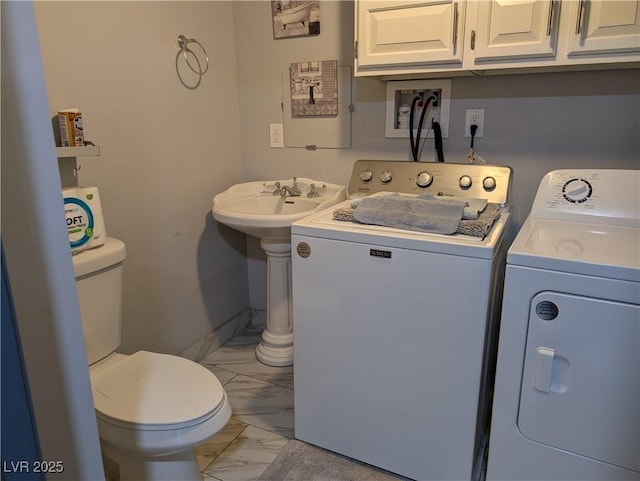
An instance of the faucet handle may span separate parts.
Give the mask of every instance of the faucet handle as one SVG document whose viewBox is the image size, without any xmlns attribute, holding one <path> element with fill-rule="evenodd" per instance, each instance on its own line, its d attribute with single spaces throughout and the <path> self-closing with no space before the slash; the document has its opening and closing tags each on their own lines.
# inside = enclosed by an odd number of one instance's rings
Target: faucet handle
<svg viewBox="0 0 640 481">
<path fill-rule="evenodd" d="M 267 184 L 266 182 L 262 184 L 265 189 L 260 192 L 260 193 L 265 194 L 275 194 L 279 193 L 281 187 L 279 181 L 277 181 L 273 184 Z M 268 190 L 270 189 L 275 189 L 273 190 Z"/>
<path fill-rule="evenodd" d="M 297 178 L 295 175 L 293 178 L 293 186 L 294 188 L 297 187 Z"/>
<path fill-rule="evenodd" d="M 312 198 L 319 197 L 320 195 L 318 191 L 317 192 L 316 187 L 314 183 L 311 183 L 310 185 L 310 189 L 307 195 L 308 198 Z M 322 188 L 326 188 L 326 184 L 325 186 L 324 184 Z"/>
</svg>

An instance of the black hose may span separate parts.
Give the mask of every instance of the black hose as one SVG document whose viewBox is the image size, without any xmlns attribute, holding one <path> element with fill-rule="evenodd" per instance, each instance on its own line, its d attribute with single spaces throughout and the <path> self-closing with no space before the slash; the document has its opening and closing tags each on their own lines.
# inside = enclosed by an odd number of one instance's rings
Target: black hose
<svg viewBox="0 0 640 481">
<path fill-rule="evenodd" d="M 414 143 L 413 126 L 413 122 L 415 106 L 418 101 L 422 100 L 421 96 L 417 96 L 413 99 L 412 103 L 410 115 L 410 141 L 412 153 L 413 161 L 418 161 L 419 154 L 419 150 L 420 138 L 424 120 L 426 114 L 430 103 L 434 100 L 436 100 L 436 96 L 431 96 L 426 99 L 419 121 L 418 127 L 417 129 L 415 142 Z"/>
<path fill-rule="evenodd" d="M 410 136 L 410 142 L 411 152 L 413 159 L 413 161 L 417 161 L 417 152 L 416 147 L 414 142 L 413 125 L 415 107 L 417 103 L 421 98 L 420 96 L 416 96 L 413 100 L 411 105 L 410 116 L 409 130 Z"/>
<path fill-rule="evenodd" d="M 437 162 L 444 162 L 443 146 L 442 139 L 442 134 L 441 127 L 439 122 L 433 122 L 432 127 L 434 132 L 435 146 L 437 158 Z"/>
</svg>

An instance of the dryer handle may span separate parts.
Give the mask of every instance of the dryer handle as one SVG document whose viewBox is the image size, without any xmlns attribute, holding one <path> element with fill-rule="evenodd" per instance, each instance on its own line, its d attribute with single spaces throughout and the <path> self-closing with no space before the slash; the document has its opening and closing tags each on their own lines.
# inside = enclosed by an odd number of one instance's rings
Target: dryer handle
<svg viewBox="0 0 640 481">
<path fill-rule="evenodd" d="M 555 354 L 555 350 L 550 348 L 542 347 L 538 347 L 536 350 L 536 357 L 534 383 L 534 388 L 539 391 L 547 393 L 551 393 L 551 388 L 553 365 Z"/>
<path fill-rule="evenodd" d="M 565 357 L 557 355 L 554 348 L 541 347 L 536 348 L 536 357 L 534 379 L 534 389 L 548 394 L 552 393 L 559 394 L 566 393 L 569 388 L 569 380 L 570 362 Z"/>
</svg>

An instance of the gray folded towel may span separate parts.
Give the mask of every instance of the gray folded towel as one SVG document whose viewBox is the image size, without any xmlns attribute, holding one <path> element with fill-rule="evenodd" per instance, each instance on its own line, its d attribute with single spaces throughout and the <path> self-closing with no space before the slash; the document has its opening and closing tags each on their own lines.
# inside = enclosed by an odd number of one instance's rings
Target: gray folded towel
<svg viewBox="0 0 640 481">
<path fill-rule="evenodd" d="M 477 219 L 484 210 L 488 203 L 487 199 L 466 199 L 467 205 L 464 209 L 462 219 L 465 220 L 473 220 Z"/>
<path fill-rule="evenodd" d="M 336 208 L 333 212 L 332 217 L 334 220 L 346 222 L 356 222 L 353 215 L 354 209 L 352 208 Z"/>
<path fill-rule="evenodd" d="M 463 211 L 462 219 L 468 219 L 473 220 L 478 218 L 480 214 L 486 207 L 488 203 L 488 199 L 464 198 L 465 199 L 449 196 L 434 196 L 434 195 L 425 193 L 417 196 L 418 198 L 436 200 L 457 200 L 465 202 L 466 204 Z M 357 204 L 351 206 L 355 208 Z"/>
<path fill-rule="evenodd" d="M 500 207 L 496 204 L 488 204 L 486 208 L 482 211 L 476 220 L 461 220 L 458 227 L 457 233 L 462 234 L 484 238 L 488 234 L 496 220 L 501 216 L 501 212 Z"/>
<path fill-rule="evenodd" d="M 477 220 L 468 220 L 462 219 L 459 223 L 456 232 L 458 234 L 462 234 L 471 236 L 484 238 L 490 231 L 496 220 L 500 217 L 501 213 L 499 206 L 495 204 L 489 204 L 480 214 Z M 333 219 L 346 222 L 357 222 L 354 217 L 354 213 L 356 209 L 346 208 L 338 208 L 333 211 Z"/>
<path fill-rule="evenodd" d="M 462 220 L 473 220 L 478 219 L 479 215 L 484 211 L 488 203 L 488 199 L 464 199 L 467 205 L 464 208 L 462 216 Z M 436 200 L 451 200 L 453 199 L 450 197 L 435 196 L 431 194 L 421 194 L 416 197 L 418 198 Z M 364 197 L 357 198 L 353 199 L 352 198 L 351 207 L 355 209 Z M 453 198 L 454 201 L 459 199 L 457 198 Z"/>
<path fill-rule="evenodd" d="M 417 231 L 445 234 L 452 234 L 456 232 L 467 202 L 463 201 L 447 199 L 435 199 L 424 196 L 413 197 L 395 194 L 376 197 L 369 197 L 362 199 L 353 213 L 353 217 L 357 222 Z"/>
</svg>

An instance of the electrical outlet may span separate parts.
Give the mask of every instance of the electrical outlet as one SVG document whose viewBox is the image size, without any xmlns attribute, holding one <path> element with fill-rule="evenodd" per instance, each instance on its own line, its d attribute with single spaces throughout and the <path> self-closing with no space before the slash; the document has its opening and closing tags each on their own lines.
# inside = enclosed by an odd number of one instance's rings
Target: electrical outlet
<svg viewBox="0 0 640 481">
<path fill-rule="evenodd" d="M 284 148 L 283 133 L 283 124 L 269 124 L 270 132 L 270 147 L 275 148 Z"/>
<path fill-rule="evenodd" d="M 466 109 L 465 125 L 464 136 L 470 139 L 471 135 L 470 126 L 473 125 L 477 125 L 478 127 L 475 136 L 475 138 L 483 137 L 484 125 L 484 119 L 485 109 Z"/>
</svg>

